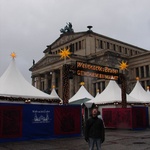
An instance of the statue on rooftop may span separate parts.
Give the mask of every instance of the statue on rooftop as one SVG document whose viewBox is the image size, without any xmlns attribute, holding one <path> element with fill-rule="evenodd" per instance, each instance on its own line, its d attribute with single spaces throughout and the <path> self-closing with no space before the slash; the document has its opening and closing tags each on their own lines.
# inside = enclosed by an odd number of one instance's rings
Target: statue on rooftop
<svg viewBox="0 0 150 150">
<path fill-rule="evenodd" d="M 63 28 L 60 29 L 60 31 L 62 34 L 67 33 L 73 33 L 74 31 L 72 27 L 72 23 L 68 22 L 70 23 L 66 23 L 68 24 Z"/>
</svg>

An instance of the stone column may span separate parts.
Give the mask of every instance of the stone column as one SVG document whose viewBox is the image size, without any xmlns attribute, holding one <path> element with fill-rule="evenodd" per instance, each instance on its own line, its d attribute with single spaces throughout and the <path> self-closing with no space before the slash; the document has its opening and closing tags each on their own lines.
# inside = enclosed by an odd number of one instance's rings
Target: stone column
<svg viewBox="0 0 150 150">
<path fill-rule="evenodd" d="M 102 82 L 100 82 L 100 87 L 99 91 L 101 92 L 103 89 L 104 91 L 103 87 Z M 105 87 L 106 89 L 106 86 Z"/>
<path fill-rule="evenodd" d="M 52 73 L 52 87 L 53 85 L 57 86 L 55 85 L 56 81 L 55 83 L 56 78 L 55 80 L 56 76 L 56 74 L 54 70 Z"/>
<path fill-rule="evenodd" d="M 100 90 L 98 85 L 99 83 L 97 81 L 96 86 L 96 93 L 98 89 L 99 90 Z"/>
<path fill-rule="evenodd" d="M 32 84 L 35 88 L 35 77 L 32 76 Z"/>
<path fill-rule="evenodd" d="M 75 90 L 75 94 L 77 92 L 79 88 L 78 88 L 80 83 L 79 82 L 79 78 L 78 80 L 79 76 L 76 76 L 75 81 L 74 79 Z"/>
<path fill-rule="evenodd" d="M 89 90 L 89 88 L 88 83 L 89 85 L 88 81 L 88 77 L 84 77 L 84 81 L 81 82 L 84 82 L 84 86 L 87 90 L 88 92 Z"/>
<path fill-rule="evenodd" d="M 143 66 L 144 70 L 144 77 L 146 77 L 146 66 Z"/>
<path fill-rule="evenodd" d="M 45 73 L 44 82 L 44 90 L 47 90 L 48 88 L 48 73 Z"/>
<path fill-rule="evenodd" d="M 37 78 L 37 87 L 40 91 L 41 89 L 41 78 L 40 74 Z"/>
</svg>

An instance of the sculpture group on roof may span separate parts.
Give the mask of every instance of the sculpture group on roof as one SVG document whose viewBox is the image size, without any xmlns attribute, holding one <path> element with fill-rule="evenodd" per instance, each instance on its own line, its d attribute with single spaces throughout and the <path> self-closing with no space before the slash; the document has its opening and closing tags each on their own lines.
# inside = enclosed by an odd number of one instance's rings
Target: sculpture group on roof
<svg viewBox="0 0 150 150">
<path fill-rule="evenodd" d="M 74 31 L 72 27 L 72 23 L 68 22 L 70 23 L 66 23 L 67 25 L 65 27 L 60 29 L 60 31 L 62 34 L 67 33 L 73 33 Z"/>
</svg>

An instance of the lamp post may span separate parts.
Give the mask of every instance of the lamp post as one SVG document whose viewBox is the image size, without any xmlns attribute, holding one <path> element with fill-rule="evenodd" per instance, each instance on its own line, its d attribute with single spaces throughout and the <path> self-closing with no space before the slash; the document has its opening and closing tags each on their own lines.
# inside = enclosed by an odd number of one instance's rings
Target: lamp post
<svg viewBox="0 0 150 150">
<path fill-rule="evenodd" d="M 119 73 L 119 77 L 118 77 L 120 81 L 121 87 L 121 92 L 122 104 L 122 108 L 126 108 L 127 106 L 126 92 L 126 79 L 124 74 L 123 73 Z"/>
<path fill-rule="evenodd" d="M 127 106 L 126 91 L 126 78 L 124 74 L 123 73 L 119 73 L 118 79 L 120 80 L 121 88 L 121 92 L 122 104 L 122 108 L 126 108 Z M 122 61 L 120 64 L 120 66 L 119 66 L 122 71 L 126 69 L 127 69 L 128 65 L 127 66 L 127 62 Z"/>
<path fill-rule="evenodd" d="M 70 58 L 69 55 L 71 54 L 69 50 L 71 49 L 67 48 L 69 49 L 64 48 L 62 51 L 61 49 L 59 55 L 62 56 L 60 57 L 64 59 L 63 72 L 63 85 L 62 86 L 63 90 L 62 88 L 63 94 L 63 104 L 68 104 L 69 96 L 69 73 L 70 65 L 66 64 L 66 59 L 67 57 Z"/>
</svg>

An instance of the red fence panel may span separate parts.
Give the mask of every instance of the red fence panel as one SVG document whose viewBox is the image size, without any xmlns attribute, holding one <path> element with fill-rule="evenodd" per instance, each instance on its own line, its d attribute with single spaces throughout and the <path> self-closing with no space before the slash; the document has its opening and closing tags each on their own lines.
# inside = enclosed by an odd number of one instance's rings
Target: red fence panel
<svg viewBox="0 0 150 150">
<path fill-rule="evenodd" d="M 1 106 L 0 109 L 0 138 L 12 138 L 21 137 L 22 135 L 22 107 L 8 106 Z"/>
<path fill-rule="evenodd" d="M 80 134 L 81 132 L 81 109 L 78 105 L 77 107 L 75 106 L 65 106 L 59 107 L 61 106 L 56 106 L 54 110 L 54 115 L 55 113 L 54 120 L 54 134 L 58 135 L 73 134 Z"/>
<path fill-rule="evenodd" d="M 132 128 L 132 109 L 130 108 L 103 108 L 102 110 L 103 118 L 105 125 L 106 128 Z"/>
</svg>

